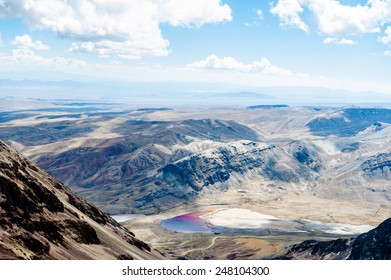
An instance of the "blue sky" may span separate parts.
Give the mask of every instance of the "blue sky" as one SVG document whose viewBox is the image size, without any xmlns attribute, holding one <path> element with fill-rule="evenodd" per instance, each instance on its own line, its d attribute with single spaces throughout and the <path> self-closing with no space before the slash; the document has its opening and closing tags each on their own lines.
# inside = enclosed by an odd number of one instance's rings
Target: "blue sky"
<svg viewBox="0 0 391 280">
<path fill-rule="evenodd" d="M 391 0 L 348 1 L 326 0 L 232 0 L 228 1 L 210 0 L 88 0 L 82 1 L 64 0 L 0 0 L 0 78 L 40 79 L 45 80 L 74 78 L 84 80 L 132 82 L 177 81 L 212 83 L 226 83 L 256 87 L 279 86 L 316 86 L 347 89 L 356 91 L 367 90 L 391 93 Z"/>
</svg>

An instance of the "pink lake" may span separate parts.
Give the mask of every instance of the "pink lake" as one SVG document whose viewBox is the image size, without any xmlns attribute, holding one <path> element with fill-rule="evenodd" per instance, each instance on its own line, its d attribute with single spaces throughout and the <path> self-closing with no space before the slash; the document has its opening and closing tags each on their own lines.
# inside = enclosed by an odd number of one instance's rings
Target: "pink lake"
<svg viewBox="0 0 391 280">
<path fill-rule="evenodd" d="M 212 232 L 212 230 L 207 224 L 205 220 L 200 217 L 210 214 L 215 212 L 215 210 L 206 210 L 208 211 L 194 212 L 181 215 L 168 219 L 162 221 L 161 224 L 164 228 L 174 231 L 186 233 L 194 233 L 198 232 L 201 233 L 205 233 Z"/>
</svg>

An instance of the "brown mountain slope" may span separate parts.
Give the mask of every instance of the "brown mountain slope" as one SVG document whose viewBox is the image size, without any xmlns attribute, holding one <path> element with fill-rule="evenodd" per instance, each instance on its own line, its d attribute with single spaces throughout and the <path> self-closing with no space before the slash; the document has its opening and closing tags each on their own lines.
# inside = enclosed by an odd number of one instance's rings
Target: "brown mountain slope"
<svg viewBox="0 0 391 280">
<path fill-rule="evenodd" d="M 160 259 L 164 257 L 143 242 L 135 238 L 132 233 L 95 207 L 79 197 L 36 165 L 16 152 L 0 141 L 0 259 Z"/>
</svg>

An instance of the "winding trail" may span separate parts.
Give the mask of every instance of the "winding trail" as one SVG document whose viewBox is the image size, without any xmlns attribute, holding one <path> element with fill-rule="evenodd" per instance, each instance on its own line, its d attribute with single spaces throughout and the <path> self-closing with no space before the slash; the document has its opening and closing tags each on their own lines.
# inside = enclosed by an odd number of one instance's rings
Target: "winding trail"
<svg viewBox="0 0 391 280">
<path fill-rule="evenodd" d="M 214 237 L 212 240 L 211 244 L 209 246 L 202 248 L 196 248 L 185 251 L 183 255 L 186 255 L 191 252 L 196 251 L 203 251 L 209 249 L 213 246 L 214 246 L 215 243 L 218 238 L 222 238 L 220 237 Z"/>
</svg>

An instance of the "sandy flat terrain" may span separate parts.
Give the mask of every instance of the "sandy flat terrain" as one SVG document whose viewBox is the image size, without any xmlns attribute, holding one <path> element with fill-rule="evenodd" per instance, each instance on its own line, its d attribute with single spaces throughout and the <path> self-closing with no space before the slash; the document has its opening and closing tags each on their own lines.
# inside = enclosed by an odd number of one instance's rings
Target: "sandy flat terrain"
<svg viewBox="0 0 391 280">
<path fill-rule="evenodd" d="M 224 209 L 208 215 L 202 216 L 200 217 L 205 220 L 210 224 L 218 227 L 235 228 L 260 228 L 261 226 L 269 224 L 271 220 L 277 219 L 276 217 L 268 215 L 261 214 L 247 209 L 241 209 L 235 208 L 233 209 Z"/>
</svg>

